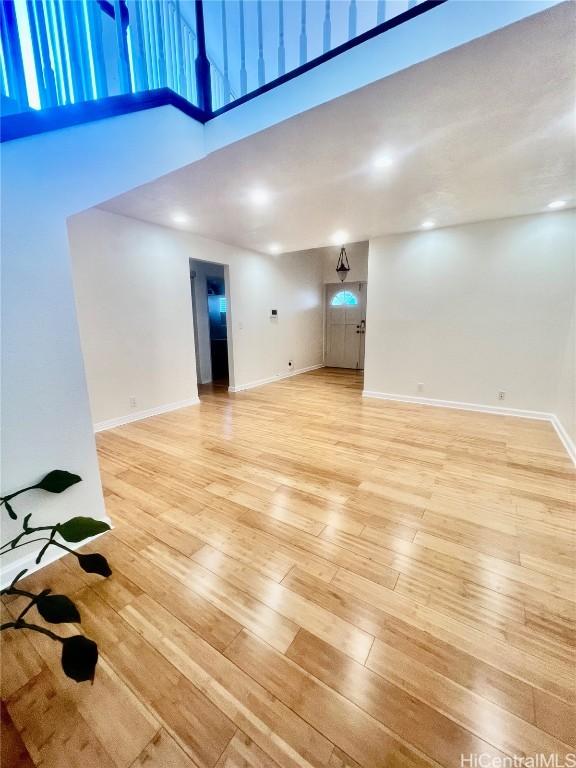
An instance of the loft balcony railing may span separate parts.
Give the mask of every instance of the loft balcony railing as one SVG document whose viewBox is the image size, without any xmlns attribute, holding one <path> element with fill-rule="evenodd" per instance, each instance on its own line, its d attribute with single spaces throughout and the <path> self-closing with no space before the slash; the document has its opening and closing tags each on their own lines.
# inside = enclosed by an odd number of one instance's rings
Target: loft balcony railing
<svg viewBox="0 0 576 768">
<path fill-rule="evenodd" d="M 181 104 L 190 105 L 195 115 L 204 121 L 292 77 L 373 36 L 434 8 L 446 0 L 244 0 L 0 0 L 0 105 L 3 118 L 15 115 L 25 116 L 93 102 L 110 103 L 110 97 L 124 97 L 142 94 L 148 106 L 154 104 L 154 95 L 170 93 Z"/>
</svg>

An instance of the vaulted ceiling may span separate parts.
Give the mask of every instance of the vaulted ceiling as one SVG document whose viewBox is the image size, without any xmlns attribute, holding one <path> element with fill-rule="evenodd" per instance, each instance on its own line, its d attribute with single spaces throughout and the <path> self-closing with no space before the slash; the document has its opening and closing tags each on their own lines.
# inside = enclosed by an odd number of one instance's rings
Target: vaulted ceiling
<svg viewBox="0 0 576 768">
<path fill-rule="evenodd" d="M 573 205 L 575 171 L 574 118 L 576 4 L 564 3 L 292 118 L 216 152 L 195 163 L 103 204 L 104 209 L 171 227 L 175 213 L 185 214 L 187 222 L 177 225 L 198 234 L 259 251 L 290 251 L 329 245 L 339 229 L 348 241 L 366 240 L 373 236 L 415 230 L 428 220 L 439 226 L 546 211 L 549 202 L 562 199 Z"/>
</svg>

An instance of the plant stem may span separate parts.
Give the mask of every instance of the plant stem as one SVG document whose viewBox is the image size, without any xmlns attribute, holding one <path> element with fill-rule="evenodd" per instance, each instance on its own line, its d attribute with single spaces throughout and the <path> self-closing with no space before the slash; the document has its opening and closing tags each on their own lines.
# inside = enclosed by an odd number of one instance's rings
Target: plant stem
<svg viewBox="0 0 576 768">
<path fill-rule="evenodd" d="M 58 641 L 63 642 L 66 638 L 60 636 L 43 627 L 28 623 L 20 620 L 21 621 L 14 621 L 5 623 L 0 626 L 0 631 L 12 628 L 15 629 L 27 629 L 39 632 L 46 635 L 51 638 Z"/>
<path fill-rule="evenodd" d="M 70 548 L 48 537 L 42 537 L 30 540 L 14 546 L 11 551 L 27 545 L 43 541 L 45 541 L 66 551 L 77 556 L 76 552 Z M 11 594 L 18 594 L 33 597 L 32 593 L 27 593 L 17 590 L 12 585 L 17 582 L 19 577 L 18 576 L 10 586 L 0 591 L 0 595 Z M 6 553 L 4 552 L 0 552 L 0 556 Z"/>
<path fill-rule="evenodd" d="M 55 530 L 57 526 L 44 526 L 29 528 L 26 525 L 26 520 L 25 525 L 24 531 L 12 540 L 7 542 L 0 546 L 0 551 L 8 548 L 7 551 L 11 549 L 15 549 L 18 542 L 26 535 L 32 534 L 44 530 L 49 530 L 53 531 L 53 535 L 55 535 Z M 4 554 L 1 551 L 0 554 Z"/>
<path fill-rule="evenodd" d="M 29 610 L 34 606 L 36 602 L 36 598 L 33 598 L 29 603 L 21 612 L 17 618 L 16 621 L 17 623 L 22 621 L 24 617 Z"/>
<path fill-rule="evenodd" d="M 16 619 L 16 623 L 18 624 L 22 623 L 24 617 L 32 607 L 34 607 L 40 598 L 47 596 L 52 590 L 48 588 L 43 590 L 37 595 L 25 592 L 21 590 L 14 590 L 14 592 L 29 596 L 31 599 L 28 605 L 24 608 Z"/>
<path fill-rule="evenodd" d="M 50 540 L 46 537 L 40 537 L 42 538 L 33 539 L 16 545 L 11 549 L 6 551 L 11 551 L 15 549 L 19 548 L 23 546 L 41 541 L 48 541 Z M 5 554 L 5 552 L 0 552 L 0 555 Z"/>
<path fill-rule="evenodd" d="M 35 489 L 39 486 L 36 484 L 31 486 L 21 489 L 8 495 L 4 497 L 0 497 L 0 505 L 12 499 L 21 494 L 33 489 Z"/>
<path fill-rule="evenodd" d="M 18 573 L 14 578 L 9 586 L 0 592 L 0 595 L 7 593 L 10 589 L 15 588 L 16 583 L 26 574 L 28 569 L 24 569 Z"/>
<path fill-rule="evenodd" d="M 46 537 L 41 537 L 39 538 L 30 540 L 14 546 L 12 549 L 16 549 L 34 543 L 42 541 L 46 541 L 67 551 L 67 552 L 75 554 L 73 550 L 62 544 L 50 538 Z M 5 554 L 5 552 L 0 552 L 0 555 Z"/>
<path fill-rule="evenodd" d="M 32 599 L 38 596 L 34 594 L 14 587 L 9 587 L 1 591 L 2 595 L 8 594 L 13 595 L 19 595 L 31 598 Z"/>
<path fill-rule="evenodd" d="M 52 539 L 49 539 L 50 543 L 54 545 L 63 549 L 68 552 L 76 555 L 75 551 L 68 547 Z"/>
</svg>

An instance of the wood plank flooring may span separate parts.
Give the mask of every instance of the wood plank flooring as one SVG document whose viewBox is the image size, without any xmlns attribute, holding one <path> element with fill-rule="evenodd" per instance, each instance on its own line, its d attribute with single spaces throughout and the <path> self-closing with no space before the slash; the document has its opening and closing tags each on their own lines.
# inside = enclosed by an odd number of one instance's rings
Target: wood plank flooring
<svg viewBox="0 0 576 768">
<path fill-rule="evenodd" d="M 5 742 L 14 745 L 3 766 L 177 768 L 304 767 L 349 768 L 460 766 L 461 755 L 484 754 L 484 759 L 557 753 L 559 761 L 576 751 L 576 681 L 575 472 L 551 426 L 545 422 L 361 399 L 361 377 L 355 372 L 324 369 L 236 395 L 214 390 L 203 394 L 202 404 L 99 434 L 98 445 L 107 506 L 116 528 L 87 548 L 107 554 L 114 573 L 108 581 L 83 573 L 66 557 L 27 579 L 30 588 L 50 587 L 74 596 L 81 611 L 83 630 L 99 644 L 101 656 L 94 686 L 73 684 L 61 675 L 54 645 L 42 635 L 15 633 L 2 636 Z M 6 601 L 3 611 L 14 614 L 19 601 Z"/>
</svg>

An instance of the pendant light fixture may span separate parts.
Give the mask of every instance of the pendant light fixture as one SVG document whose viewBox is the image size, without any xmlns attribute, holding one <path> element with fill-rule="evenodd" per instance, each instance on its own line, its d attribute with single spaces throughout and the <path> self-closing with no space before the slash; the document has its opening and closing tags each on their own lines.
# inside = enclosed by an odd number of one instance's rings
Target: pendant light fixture
<svg viewBox="0 0 576 768">
<path fill-rule="evenodd" d="M 349 262 L 347 256 L 345 247 L 342 247 L 340 253 L 339 258 L 337 264 L 336 271 L 339 277 L 341 282 L 344 282 L 350 270 Z"/>
</svg>

